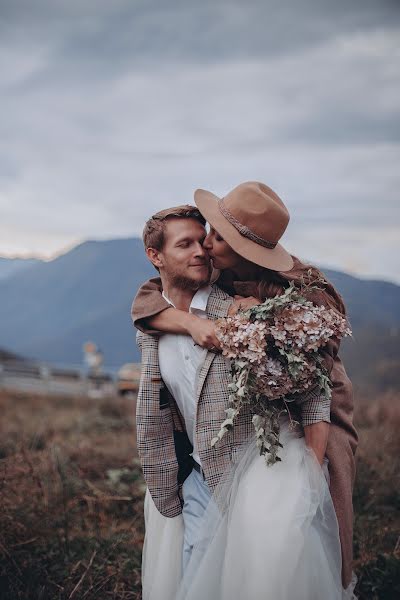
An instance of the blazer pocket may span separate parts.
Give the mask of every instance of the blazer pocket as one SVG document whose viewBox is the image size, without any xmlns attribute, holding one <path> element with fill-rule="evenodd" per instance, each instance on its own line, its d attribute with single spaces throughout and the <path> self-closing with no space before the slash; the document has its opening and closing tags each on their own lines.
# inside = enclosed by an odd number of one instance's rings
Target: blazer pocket
<svg viewBox="0 0 400 600">
<path fill-rule="evenodd" d="M 159 404 L 160 410 L 164 409 L 169 408 L 169 396 L 168 391 L 165 385 L 164 385 L 160 388 L 159 397 Z"/>
</svg>

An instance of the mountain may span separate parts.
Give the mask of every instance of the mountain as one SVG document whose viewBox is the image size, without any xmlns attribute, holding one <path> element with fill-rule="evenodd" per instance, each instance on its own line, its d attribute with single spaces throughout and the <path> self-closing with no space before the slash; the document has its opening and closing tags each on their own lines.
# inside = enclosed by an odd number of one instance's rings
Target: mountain
<svg viewBox="0 0 400 600">
<path fill-rule="evenodd" d="M 141 239 L 120 239 L 107 241 L 88 241 L 50 262 L 38 262 L 0 281 L 0 309 L 2 317 L 0 336 L 0 346 L 13 352 L 43 360 L 73 364 L 82 363 L 82 343 L 92 339 L 104 353 L 106 364 L 112 366 L 139 360 L 130 314 L 131 302 L 141 282 L 157 273 L 144 255 Z M 363 377 L 363 365 L 368 368 L 368 376 L 371 377 L 372 367 L 385 370 L 400 364 L 399 350 L 400 312 L 400 286 L 388 282 L 362 280 L 344 273 L 326 269 L 325 273 L 344 297 L 355 336 L 343 344 L 343 354 L 349 357 L 350 370 L 358 372 L 361 381 Z"/>
<path fill-rule="evenodd" d="M 144 256 L 142 241 L 136 238 L 108 241 L 90 241 L 82 244 L 54 260 L 33 265 L 18 276 L 0 282 L 0 308 L 2 315 L 0 345 L 12 351 L 43 360 L 76 364 L 82 362 L 82 344 L 90 338 L 103 350 L 107 364 L 118 365 L 122 362 L 139 360 L 130 315 L 131 302 L 141 282 L 157 273 Z"/>
<path fill-rule="evenodd" d="M 388 328 L 400 326 L 400 286 L 389 282 L 373 280 L 362 280 L 342 272 L 333 271 L 322 267 L 324 273 L 342 295 L 345 301 L 352 326 L 355 330 L 365 325 L 369 327 L 378 326 Z"/>
<path fill-rule="evenodd" d="M 21 258 L 10 258 L 0 257 L 0 280 L 3 280 L 20 272 L 25 269 L 41 262 L 40 259 L 31 258 L 27 259 Z"/>
<path fill-rule="evenodd" d="M 358 390 L 364 396 L 373 397 L 383 391 L 400 390 L 400 328 L 394 327 L 388 330 L 383 328 L 365 326 L 359 329 L 353 329 L 354 333 L 352 338 L 344 340 L 341 349 L 341 357 L 352 380 Z"/>
</svg>

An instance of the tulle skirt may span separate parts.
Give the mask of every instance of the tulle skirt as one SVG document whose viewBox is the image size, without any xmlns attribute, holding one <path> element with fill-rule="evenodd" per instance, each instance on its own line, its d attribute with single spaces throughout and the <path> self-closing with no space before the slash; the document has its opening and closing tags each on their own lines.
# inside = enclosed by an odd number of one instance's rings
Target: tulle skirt
<svg viewBox="0 0 400 600">
<path fill-rule="evenodd" d="M 202 518 L 200 539 L 194 548 L 191 558 L 182 577 L 183 520 L 181 515 L 172 519 L 164 517 L 158 512 L 148 492 L 145 501 L 145 515 L 146 533 L 142 564 L 143 600 L 270 600 L 349 600 L 353 598 L 354 581 L 346 591 L 341 586 L 341 553 L 337 520 L 329 491 L 326 468 L 321 468 L 313 452 L 306 447 L 304 439 L 293 432 L 284 421 L 280 437 L 284 447 L 279 454 L 283 461 L 267 468 L 264 457 L 259 456 L 253 437 L 243 450 L 231 472 L 223 477 L 224 483 L 217 488 Z"/>
</svg>

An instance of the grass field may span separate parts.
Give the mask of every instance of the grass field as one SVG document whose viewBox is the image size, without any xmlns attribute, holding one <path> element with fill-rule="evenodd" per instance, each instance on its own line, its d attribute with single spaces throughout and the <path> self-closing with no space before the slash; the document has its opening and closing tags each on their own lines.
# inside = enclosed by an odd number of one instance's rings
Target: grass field
<svg viewBox="0 0 400 600">
<path fill-rule="evenodd" d="M 0 393 L 0 600 L 100 600 L 134 600 L 140 598 L 140 562 L 144 531 L 142 517 L 144 488 L 135 448 L 134 419 L 134 400 L 125 398 L 94 399 L 82 398 L 51 398 L 21 394 Z M 360 434 L 357 480 L 355 490 L 355 568 L 359 578 L 358 593 L 360 600 L 390 600 L 400 598 L 400 493 L 399 484 L 400 440 L 398 433 L 400 424 L 400 398 L 389 393 L 372 402 L 363 401 L 358 408 L 356 418 Z"/>
</svg>

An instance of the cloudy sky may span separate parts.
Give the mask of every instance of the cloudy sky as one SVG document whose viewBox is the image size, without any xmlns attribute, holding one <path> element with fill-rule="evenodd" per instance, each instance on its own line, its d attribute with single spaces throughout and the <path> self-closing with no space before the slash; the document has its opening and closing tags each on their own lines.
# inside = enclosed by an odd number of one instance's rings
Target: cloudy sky
<svg viewBox="0 0 400 600">
<path fill-rule="evenodd" d="M 400 197 L 400 2 L 396 0 L 201 0 L 0 0 L 0 255 L 35 255 L 48 258 L 83 240 L 134 236 L 141 232 L 146 217 L 165 206 L 191 202 L 194 188 L 203 187 L 222 195 L 243 180 L 260 180 L 274 188 L 287 204 L 293 218 L 284 239 L 287 249 L 304 258 L 364 276 L 400 281 L 399 247 Z"/>
</svg>

